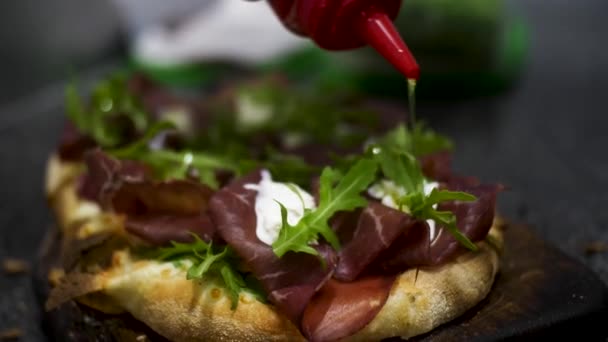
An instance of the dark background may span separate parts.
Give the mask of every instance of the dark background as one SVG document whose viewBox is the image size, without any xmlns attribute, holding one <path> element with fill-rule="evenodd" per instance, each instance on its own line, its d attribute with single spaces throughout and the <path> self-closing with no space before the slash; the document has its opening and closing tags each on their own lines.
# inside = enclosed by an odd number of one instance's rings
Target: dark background
<svg viewBox="0 0 608 342">
<path fill-rule="evenodd" d="M 501 181 L 511 187 L 502 197 L 498 205 L 503 215 L 514 221 L 528 223 L 533 230 L 571 256 L 583 262 L 608 283 L 608 256 L 606 252 L 587 255 L 585 247 L 594 242 L 608 243 L 608 152 L 608 114 L 605 108 L 608 97 L 608 2 L 604 0 L 571 1 L 567 0 L 521 0 L 508 3 L 523 15 L 530 27 L 530 54 L 525 73 L 515 89 L 500 96 L 455 103 L 427 104 L 418 109 L 435 129 L 452 137 L 456 141 L 455 166 L 460 172 L 478 175 L 487 180 Z M 62 96 L 65 78 L 71 72 L 77 73 L 80 79 L 91 81 L 115 67 L 121 44 L 116 16 L 104 2 L 87 2 L 86 8 L 77 0 L 58 1 L 44 9 L 41 1 L 1 1 L 0 8 L 0 162 L 0 258 L 13 257 L 34 260 L 37 246 L 51 219 L 42 195 L 44 169 L 47 155 L 53 150 L 62 124 Z M 33 296 L 30 278 L 26 275 L 0 275 L 0 330 L 17 327 L 23 330 L 23 340 L 36 341 L 43 337 L 37 323 L 39 310 Z"/>
</svg>

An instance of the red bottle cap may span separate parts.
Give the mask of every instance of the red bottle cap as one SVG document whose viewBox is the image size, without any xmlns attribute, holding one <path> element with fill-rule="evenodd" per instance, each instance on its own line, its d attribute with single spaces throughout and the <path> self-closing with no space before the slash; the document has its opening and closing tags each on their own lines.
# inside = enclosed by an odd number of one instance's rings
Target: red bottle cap
<svg viewBox="0 0 608 342">
<path fill-rule="evenodd" d="M 271 5 L 284 25 L 297 34 L 309 37 L 320 47 L 329 50 L 342 50 L 358 48 L 367 44 L 373 47 L 387 60 L 409 79 L 418 79 L 420 74 L 419 67 L 410 51 L 393 25 L 392 20 L 397 16 L 402 0 L 270 0 Z"/>
</svg>

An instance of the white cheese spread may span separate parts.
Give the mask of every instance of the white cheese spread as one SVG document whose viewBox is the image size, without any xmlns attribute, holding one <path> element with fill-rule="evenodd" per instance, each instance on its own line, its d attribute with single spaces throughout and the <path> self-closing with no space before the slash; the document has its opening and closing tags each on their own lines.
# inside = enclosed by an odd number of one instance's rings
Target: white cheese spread
<svg viewBox="0 0 608 342">
<path fill-rule="evenodd" d="M 294 184 L 275 182 L 272 180 L 270 172 L 262 169 L 261 174 L 262 178 L 258 184 L 246 184 L 244 187 L 251 190 L 256 190 L 257 194 L 255 203 L 256 221 L 256 234 L 259 240 L 271 246 L 277 239 L 282 225 L 281 210 L 280 203 L 287 209 L 287 222 L 292 226 L 297 224 L 304 215 L 306 209 L 312 209 L 316 208 L 314 198 L 307 192 Z"/>
</svg>

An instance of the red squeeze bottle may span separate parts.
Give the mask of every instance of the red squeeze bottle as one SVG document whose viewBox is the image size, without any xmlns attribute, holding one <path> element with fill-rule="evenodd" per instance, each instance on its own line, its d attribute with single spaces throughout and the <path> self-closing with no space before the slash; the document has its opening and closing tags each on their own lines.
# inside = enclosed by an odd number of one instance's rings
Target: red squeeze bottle
<svg viewBox="0 0 608 342">
<path fill-rule="evenodd" d="M 370 45 L 403 74 L 409 79 L 418 79 L 420 74 L 419 66 L 392 23 L 399 11 L 401 4 L 401 0 L 268 0 L 277 15 L 286 27 L 295 33 L 312 39 L 319 47 L 329 50 L 345 50 Z"/>
</svg>

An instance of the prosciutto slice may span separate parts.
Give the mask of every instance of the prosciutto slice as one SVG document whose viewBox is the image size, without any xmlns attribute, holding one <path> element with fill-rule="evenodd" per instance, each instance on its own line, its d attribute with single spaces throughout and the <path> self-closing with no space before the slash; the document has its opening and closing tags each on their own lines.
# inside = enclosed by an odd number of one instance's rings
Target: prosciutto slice
<svg viewBox="0 0 608 342">
<path fill-rule="evenodd" d="M 430 237 L 430 228 L 426 222 L 421 222 L 422 226 L 410 230 L 404 234 L 387 250 L 382 254 L 380 264 L 383 269 L 398 272 L 410 267 L 421 266 L 432 266 L 444 263 L 452 258 L 464 249 L 445 228 L 438 226 L 436 236 Z M 477 200 L 470 202 L 447 202 L 439 205 L 438 210 L 452 211 L 456 215 L 458 229 L 473 242 L 484 239 L 492 225 L 494 217 L 496 196 L 501 187 L 493 185 L 472 185 L 469 179 L 450 181 L 446 186 L 448 190 L 468 192 L 476 196 Z"/>
<path fill-rule="evenodd" d="M 60 138 L 58 150 L 58 154 L 61 160 L 66 161 L 81 161 L 86 151 L 92 148 L 96 145 L 95 141 L 91 138 L 79 132 L 75 125 L 71 121 L 66 121 Z"/>
<path fill-rule="evenodd" d="M 373 199 L 363 210 L 342 214 L 341 219 L 335 221 L 334 226 L 341 240 L 342 247 L 339 253 L 339 262 L 334 277 L 343 281 L 352 281 L 357 278 L 370 263 L 383 251 L 391 246 L 396 239 L 407 232 L 416 225 L 416 220 L 407 214 L 383 205 Z"/>
<path fill-rule="evenodd" d="M 213 193 L 213 190 L 206 186 L 192 181 L 182 180 L 174 180 L 163 182 L 154 182 L 147 180 L 140 181 L 123 181 L 120 187 L 117 188 L 111 199 L 112 208 L 117 212 L 121 212 L 137 214 L 143 214 L 151 212 L 162 214 L 162 213 L 192 215 L 198 214 L 203 210 L 207 209 L 209 199 Z"/>
<path fill-rule="evenodd" d="M 119 187 L 125 182 L 141 182 L 148 178 L 150 171 L 145 165 L 134 161 L 120 161 L 111 157 L 99 149 L 95 149 L 86 153 L 85 158 L 85 162 L 87 166 L 87 172 L 80 182 L 78 191 L 80 196 L 86 199 L 97 202 L 105 209 L 111 205 L 110 201 L 112 196 Z"/>
<path fill-rule="evenodd" d="M 219 238 L 215 232 L 214 226 L 207 213 L 204 212 L 197 215 L 178 215 L 156 214 L 150 214 L 135 216 L 128 216 L 125 225 L 126 230 L 130 233 L 137 236 L 154 245 L 160 246 L 169 244 L 171 241 L 187 243 L 193 241 L 193 234 L 195 234 L 205 241 L 213 241 L 220 242 Z"/>
<path fill-rule="evenodd" d="M 217 240 L 214 226 L 207 213 L 208 202 L 213 192 L 210 188 L 199 183 L 183 180 L 176 180 L 164 182 L 157 182 L 150 180 L 149 171 L 144 165 L 134 161 L 119 161 L 98 150 L 94 150 L 86 155 L 86 160 L 88 171 L 81 184 L 80 191 L 83 197 L 96 201 L 105 209 L 126 215 L 125 228 L 128 232 L 154 245 L 166 245 L 172 241 L 181 242 L 190 242 L 194 240 L 193 233 L 206 241 Z"/>
<path fill-rule="evenodd" d="M 421 163 L 422 170 L 425 176 L 437 181 L 446 181 L 450 178 L 452 174 L 451 165 L 452 160 L 452 156 L 450 151 L 440 151 L 430 154 L 419 157 L 420 165 Z"/>
<path fill-rule="evenodd" d="M 255 171 L 220 190 L 212 197 L 209 205 L 211 218 L 216 225 L 219 235 L 235 250 L 246 266 L 261 283 L 272 303 L 298 326 L 303 312 L 313 295 L 326 283 L 333 273 L 336 263 L 336 255 L 330 247 L 324 244 L 319 244 L 317 249 L 325 260 L 327 265 L 323 268 L 317 257 L 307 254 L 289 252 L 279 259 L 274 253 L 271 247 L 259 240 L 256 234 L 256 222 L 255 203 L 257 191 L 244 188 L 244 184 L 257 184 L 261 179 L 260 171 Z"/>
<path fill-rule="evenodd" d="M 318 292 L 307 307 L 302 320 L 302 332 L 311 341 L 334 341 L 351 335 L 359 331 L 373 319 L 385 304 L 395 279 L 395 276 L 373 276 L 359 279 L 353 282 L 342 282 L 332 279 Z"/>
</svg>

